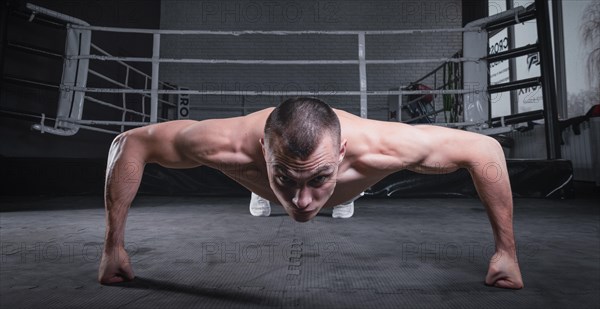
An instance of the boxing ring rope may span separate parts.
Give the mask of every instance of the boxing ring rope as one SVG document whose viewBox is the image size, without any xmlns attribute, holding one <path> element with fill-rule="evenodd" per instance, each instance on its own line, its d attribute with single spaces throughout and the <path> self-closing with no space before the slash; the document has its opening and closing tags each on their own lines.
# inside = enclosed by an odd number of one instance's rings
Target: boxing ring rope
<svg viewBox="0 0 600 309">
<path fill-rule="evenodd" d="M 130 62 L 149 62 L 153 64 L 153 72 L 158 70 L 157 63 L 217 64 L 282 65 L 359 65 L 359 72 L 360 92 L 351 91 L 301 92 L 287 92 L 281 91 L 277 92 L 229 91 L 208 91 L 204 90 L 180 91 L 160 91 L 153 88 L 149 91 L 141 91 L 131 92 L 106 88 L 96 88 L 84 90 L 80 88 L 74 88 L 75 91 L 136 93 L 150 93 L 152 98 L 159 94 L 225 95 L 272 96 L 280 96 L 288 94 L 299 95 L 328 96 L 335 95 L 360 96 L 360 113 L 361 117 L 367 118 L 367 96 L 374 95 L 396 95 L 417 94 L 402 91 L 394 92 L 390 91 L 380 92 L 367 90 L 366 64 L 414 64 L 448 62 L 479 62 L 479 58 L 440 58 L 418 59 L 366 60 L 365 55 L 366 44 L 365 35 L 388 35 L 426 33 L 480 31 L 480 28 L 415 29 L 401 30 L 347 31 L 221 31 L 195 30 L 177 30 L 143 29 L 73 25 L 72 29 L 127 33 L 152 34 L 154 38 L 153 58 L 135 57 L 120 57 L 96 55 L 80 55 L 67 57 L 68 59 L 77 60 L 125 61 Z M 349 35 L 358 36 L 359 60 L 255 60 L 251 59 L 245 60 L 213 59 L 193 59 L 159 58 L 160 35 L 227 35 L 231 36 L 252 35 L 308 35 Z M 457 92 L 445 93 L 441 90 L 435 94 L 454 94 Z M 432 94 L 428 92 L 419 94 Z M 153 117 L 150 122 L 155 122 Z"/>
<path fill-rule="evenodd" d="M 147 88 L 148 80 L 152 80 L 151 76 L 132 66 L 119 59 L 114 59 L 116 62 L 125 67 L 126 71 L 125 83 L 121 83 L 112 79 L 105 75 L 90 69 L 89 73 L 109 82 L 126 89 L 134 89 L 128 85 L 129 76 L 130 72 L 136 73 L 144 78 L 144 88 Z M 122 93 L 122 108 L 120 108 L 123 112 L 121 121 L 125 124 L 126 113 L 142 116 L 142 123 L 146 117 L 150 118 L 151 114 L 146 114 L 145 109 L 146 103 L 145 99 L 151 96 L 145 93 L 141 93 L 141 112 L 126 108 L 126 93 Z M 109 107 L 119 109 L 115 105 L 87 96 L 85 98 L 90 101 Z M 107 57 L 116 58 L 93 43 L 91 45 L 92 49 L 96 50 L 104 56 L 97 56 L 99 57 Z M 159 98 L 157 102 L 175 107 L 177 106 L 174 103 Z M 177 88 L 164 82 L 159 81 L 159 83 L 162 87 L 175 89 Z M 157 117 L 158 120 L 166 121 L 167 119 L 161 117 Z M 121 132 L 125 131 L 125 126 L 121 124 Z M 64 58 L 70 58 L 69 56 Z"/>
<path fill-rule="evenodd" d="M 237 95 L 260 96 L 280 96 L 284 94 L 303 96 L 317 95 L 322 96 L 358 96 L 364 93 L 367 95 L 377 96 L 422 94 L 455 94 L 478 93 L 482 90 L 477 89 L 471 90 L 465 90 L 457 89 L 455 90 L 399 90 L 377 91 L 288 91 L 238 91 L 216 90 L 157 90 L 156 93 L 161 94 L 182 94 L 205 95 Z M 132 93 L 137 94 L 152 93 L 152 90 L 146 89 L 132 89 L 110 88 L 101 88 L 73 87 L 65 86 L 62 88 L 71 91 L 81 91 L 101 93 Z"/>
<path fill-rule="evenodd" d="M 179 30 L 157 29 L 123 28 L 83 25 L 78 23 L 71 26 L 75 29 L 96 31 L 113 32 L 147 34 L 185 35 L 222 35 L 231 36 L 254 35 L 345 35 L 350 35 L 354 36 L 362 34 L 369 35 L 388 35 L 411 34 L 437 33 L 444 32 L 479 32 L 484 31 L 479 27 L 447 28 L 421 29 L 385 30 L 342 31 L 322 30 L 309 30 L 289 31 L 271 30 L 267 31 L 261 30 L 222 31 L 202 30 Z M 32 5 L 30 10 L 37 6 Z"/>
<path fill-rule="evenodd" d="M 160 63 L 179 63 L 202 64 L 245 64 L 268 65 L 355 65 L 360 64 L 361 60 L 240 60 L 218 59 L 201 59 L 185 58 L 181 59 L 171 58 L 161 58 L 157 60 Z M 416 59 L 403 59 L 381 60 L 363 60 L 367 64 L 418 64 L 436 62 L 454 62 L 458 63 L 465 62 L 478 62 L 482 59 L 474 58 L 468 58 L 463 57 L 459 58 L 438 58 Z M 104 60 L 135 62 L 153 62 L 154 58 L 104 56 L 94 55 L 83 55 L 79 56 L 70 56 L 65 58 L 72 60 L 87 59 L 106 61 Z"/>
<path fill-rule="evenodd" d="M 367 89 L 366 65 L 379 64 L 395 65 L 431 63 L 472 63 L 478 65 L 487 65 L 486 57 L 472 57 L 413 59 L 366 59 L 366 35 L 390 35 L 457 32 L 478 34 L 485 31 L 487 37 L 486 23 L 460 28 L 351 31 L 317 31 L 313 30 L 293 31 L 265 31 L 253 30 L 231 31 L 145 29 L 90 26 L 84 21 L 31 4 L 26 5 L 34 14 L 46 14 L 67 22 L 67 46 L 64 58 L 66 69 L 69 63 L 77 65 L 76 80 L 62 81 L 60 86 L 61 96 L 66 95 L 74 98 L 69 103 L 59 102 L 59 111 L 54 127 L 47 127 L 42 123 L 32 127 L 37 130 L 60 135 L 74 135 L 80 127 L 89 129 L 91 125 L 100 125 L 121 126 L 121 133 L 128 126 L 141 126 L 168 120 L 158 116 L 158 105 L 177 106 L 167 100 L 160 99 L 158 95 L 176 95 L 257 96 L 360 96 L 360 116 L 367 118 L 367 97 L 372 96 L 448 94 L 472 94 L 479 95 L 488 93 L 487 83 L 472 89 L 403 90 L 373 91 Z M 359 65 L 359 91 L 246 91 L 178 89 L 170 84 L 158 81 L 160 63 L 214 64 L 280 65 Z M 232 60 L 228 59 L 190 59 L 160 58 L 160 43 L 161 35 L 212 35 L 223 36 L 266 35 L 282 36 L 289 35 L 343 35 L 357 37 L 358 59 L 338 60 L 279 60 L 257 59 Z M 121 57 L 112 55 L 90 42 L 91 31 L 123 33 L 152 34 L 153 38 L 152 57 Z M 98 120 L 84 120 L 81 116 L 84 98 L 88 101 L 122 111 L 121 121 Z M 88 69 L 89 60 L 104 61 L 113 61 L 126 67 L 125 82 L 119 82 L 94 70 Z M 122 94 L 122 105 L 118 106 L 90 96 L 85 93 L 103 93 Z M 110 88 L 88 87 L 86 83 L 88 73 L 121 88 Z M 127 108 L 125 94 L 141 94 L 141 112 Z M 144 77 L 144 89 L 135 89 L 128 85 L 130 71 Z M 151 74 L 149 75 L 131 66 L 125 62 L 142 62 L 151 64 Z M 124 121 L 127 113 L 142 116 L 142 121 Z M 509 13 L 517 16 L 525 11 L 520 6 Z M 69 52 L 69 44 L 77 44 L 79 48 L 77 52 Z M 145 112 L 146 98 L 150 98 L 150 115 Z M 79 39 L 69 39 L 69 35 L 79 34 Z M 479 124 L 480 122 L 466 121 L 462 124 Z M 92 54 L 89 50 L 95 50 L 100 54 Z M 97 131 L 106 132 L 105 128 Z M 148 79 L 151 85 L 147 87 Z M 80 105 L 74 105 L 75 100 Z M 66 108 L 61 103 L 67 104 Z"/>
</svg>

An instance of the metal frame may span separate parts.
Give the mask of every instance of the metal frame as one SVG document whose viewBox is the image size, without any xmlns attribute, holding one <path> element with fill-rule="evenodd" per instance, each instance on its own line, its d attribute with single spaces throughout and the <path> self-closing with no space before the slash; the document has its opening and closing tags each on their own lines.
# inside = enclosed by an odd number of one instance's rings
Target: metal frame
<svg viewBox="0 0 600 309">
<path fill-rule="evenodd" d="M 547 155 L 547 159 L 561 159 L 560 138 L 560 130 L 558 124 L 558 111 L 556 99 L 557 95 L 556 89 L 553 53 L 550 28 L 548 0 L 535 0 L 534 4 L 526 8 L 520 7 L 513 8 L 499 14 L 481 19 L 468 24 L 469 27 L 481 26 L 488 32 L 496 31 L 516 24 L 535 19 L 537 27 L 538 43 L 510 50 L 492 55 L 487 55 L 484 61 L 475 64 L 465 63 L 465 82 L 472 82 L 483 77 L 487 70 L 484 66 L 492 62 L 510 59 L 533 52 L 538 52 L 540 56 L 540 76 L 521 80 L 512 80 L 508 82 L 487 87 L 487 94 L 503 92 L 534 86 L 541 85 L 544 105 L 543 111 Z M 483 120 L 487 118 L 488 126 L 494 126 L 490 110 L 485 110 L 490 104 L 481 104 L 472 110 L 482 109 L 474 114 L 474 119 L 467 119 L 468 121 L 475 120 Z M 480 45 L 475 42 L 482 40 L 487 41 L 487 35 L 479 37 L 479 34 L 466 33 L 464 41 L 469 43 L 475 49 Z M 522 119 L 528 117 L 527 113 L 510 115 L 515 119 Z M 465 57 L 468 52 L 473 50 L 465 48 Z M 476 58 L 480 54 L 468 55 Z M 474 68 L 467 69 L 467 65 Z M 466 106 L 464 110 L 470 110 Z M 501 123 L 504 124 L 503 116 Z M 520 114 L 525 116 L 519 118 Z M 471 79 L 467 79 L 470 74 Z M 481 98 L 488 100 L 490 98 Z"/>
<path fill-rule="evenodd" d="M 563 14 L 563 0 L 552 0 L 552 23 L 554 38 L 554 53 L 556 76 L 566 76 L 565 52 L 564 43 Z M 566 119 L 568 118 L 567 90 L 566 85 L 566 78 L 556 78 L 558 113 L 559 118 Z"/>
<path fill-rule="evenodd" d="M 462 88 L 462 72 L 460 64 L 460 61 L 448 61 L 445 62 L 417 80 L 413 81 L 405 86 L 400 85 L 398 89 L 406 91 L 411 85 L 420 84 L 431 77 L 433 77 L 433 81 L 432 90 L 441 90 L 443 93 L 432 93 L 435 95 L 439 94 L 448 95 L 453 95 L 455 100 L 461 104 L 462 104 L 462 99 L 458 100 L 458 96 L 467 93 L 471 93 L 466 91 L 448 88 L 460 83 Z M 428 118 L 432 116 L 436 117 L 439 113 L 444 112 L 444 117 L 446 120 L 446 108 L 431 111 L 419 116 L 408 119 L 403 119 L 402 109 L 416 103 L 418 104 L 427 94 L 416 93 L 421 95 L 407 101 L 405 99 L 404 95 L 398 95 L 398 101 L 389 105 L 390 111 L 396 113 L 396 117 L 395 120 L 406 123 L 412 123 L 420 120 L 424 118 Z M 459 51 L 453 55 L 451 59 L 461 59 L 462 52 Z M 449 77 L 447 70 L 452 65 L 456 71 L 454 71 L 453 76 Z M 442 71 L 442 82 L 440 86 L 438 83 L 438 73 Z M 458 123 L 457 121 L 453 121 L 450 123 Z M 429 122 L 433 124 L 438 124 L 440 123 Z M 438 97 L 434 96 L 434 101 Z M 454 93 L 450 93 L 453 91 L 457 91 Z"/>
<path fill-rule="evenodd" d="M 545 128 L 547 157 L 549 159 L 561 159 L 560 136 L 560 130 L 558 120 L 558 111 L 556 99 L 556 86 L 554 73 L 553 57 L 550 24 L 548 0 L 535 0 L 536 11 L 538 12 L 537 17 L 537 25 L 538 39 L 540 47 L 539 51 L 541 64 L 540 69 L 542 80 L 542 90 L 544 109 Z"/>
</svg>

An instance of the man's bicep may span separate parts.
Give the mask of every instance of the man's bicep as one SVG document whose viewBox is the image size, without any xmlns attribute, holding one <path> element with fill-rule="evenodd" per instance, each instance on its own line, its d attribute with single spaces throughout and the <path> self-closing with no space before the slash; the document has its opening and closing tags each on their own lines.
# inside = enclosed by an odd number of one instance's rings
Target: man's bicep
<svg viewBox="0 0 600 309">
<path fill-rule="evenodd" d="M 427 141 L 421 143 L 425 150 L 424 155 L 421 161 L 411 169 L 417 172 L 438 174 L 449 173 L 461 168 L 468 168 L 485 154 L 486 140 L 487 137 L 474 133 L 459 130 L 440 127 L 428 126 L 422 126 L 418 128 L 420 132 L 420 140 Z"/>
<path fill-rule="evenodd" d="M 380 162 L 381 168 L 387 171 L 393 172 L 405 169 L 411 170 L 420 168 L 431 154 L 432 146 L 431 136 L 420 128 L 416 126 L 412 126 L 399 123 L 390 123 L 385 125 L 377 131 L 379 138 L 376 143 L 380 148 L 384 159 Z"/>
<path fill-rule="evenodd" d="M 176 138 L 175 147 L 179 155 L 190 164 L 203 165 L 218 168 L 226 165 L 232 161 L 236 161 L 240 151 L 237 147 L 240 143 L 237 138 L 239 132 L 245 132 L 237 127 L 238 123 L 234 120 L 230 119 L 210 119 L 197 122 L 181 131 Z M 258 137 L 255 142 L 258 143 Z"/>
<path fill-rule="evenodd" d="M 190 143 L 185 140 L 182 135 L 187 128 L 194 125 L 194 121 L 184 120 L 186 121 L 174 121 L 162 123 L 141 128 L 141 130 L 136 133 L 141 146 L 147 154 L 147 163 L 155 163 L 168 168 L 192 168 L 200 165 L 193 157 L 189 156 L 190 147 Z"/>
</svg>

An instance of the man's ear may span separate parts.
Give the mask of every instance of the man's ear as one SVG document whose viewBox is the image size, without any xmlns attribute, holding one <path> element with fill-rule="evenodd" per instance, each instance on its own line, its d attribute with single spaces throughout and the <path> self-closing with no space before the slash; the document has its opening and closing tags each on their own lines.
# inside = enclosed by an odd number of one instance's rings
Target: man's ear
<svg viewBox="0 0 600 309">
<path fill-rule="evenodd" d="M 343 140 L 341 144 L 340 143 L 339 155 L 339 159 L 338 163 L 340 163 L 344 160 L 343 159 L 345 156 L 347 144 L 347 140 Z"/>
<path fill-rule="evenodd" d="M 261 148 L 263 155 L 264 156 L 266 152 L 265 149 L 265 144 L 264 137 L 259 139 L 259 143 L 261 144 Z"/>
</svg>

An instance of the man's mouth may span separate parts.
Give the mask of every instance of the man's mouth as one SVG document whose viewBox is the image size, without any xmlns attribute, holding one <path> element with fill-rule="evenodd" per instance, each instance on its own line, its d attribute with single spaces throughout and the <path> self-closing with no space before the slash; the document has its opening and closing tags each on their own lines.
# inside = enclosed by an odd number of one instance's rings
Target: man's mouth
<svg viewBox="0 0 600 309">
<path fill-rule="evenodd" d="M 315 215 L 318 211 L 318 207 L 310 206 L 306 208 L 298 208 L 291 205 L 289 207 L 289 213 L 292 217 L 306 219 L 301 221 L 307 221 Z"/>
<path fill-rule="evenodd" d="M 310 211 L 306 212 L 294 212 L 292 217 L 297 221 L 300 222 L 306 222 L 310 220 L 314 217 L 316 216 L 316 214 L 313 209 L 313 212 Z"/>
<path fill-rule="evenodd" d="M 293 211 L 296 213 L 303 214 L 303 215 L 307 214 L 312 213 L 318 210 L 318 207 L 308 207 L 304 208 L 293 208 Z"/>
</svg>

